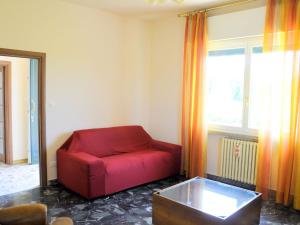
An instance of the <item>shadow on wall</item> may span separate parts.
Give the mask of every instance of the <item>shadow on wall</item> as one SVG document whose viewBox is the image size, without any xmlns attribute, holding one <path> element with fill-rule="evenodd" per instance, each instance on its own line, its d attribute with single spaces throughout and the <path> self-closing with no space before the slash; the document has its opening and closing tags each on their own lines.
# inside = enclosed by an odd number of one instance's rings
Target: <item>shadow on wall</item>
<svg viewBox="0 0 300 225">
<path fill-rule="evenodd" d="M 63 133 L 55 138 L 55 140 L 50 143 L 47 147 L 47 166 L 48 180 L 53 180 L 57 178 L 56 167 L 56 152 L 71 135 L 73 131 L 69 132 L 67 132 Z"/>
</svg>

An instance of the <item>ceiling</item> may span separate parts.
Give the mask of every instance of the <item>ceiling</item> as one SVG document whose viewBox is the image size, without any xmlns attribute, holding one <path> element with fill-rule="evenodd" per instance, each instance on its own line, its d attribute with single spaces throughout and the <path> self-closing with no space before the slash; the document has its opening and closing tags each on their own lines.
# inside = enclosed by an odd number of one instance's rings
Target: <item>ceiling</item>
<svg viewBox="0 0 300 225">
<path fill-rule="evenodd" d="M 90 7 L 108 11 L 124 15 L 138 16 L 145 19 L 151 19 L 160 17 L 166 15 L 192 10 L 205 8 L 221 4 L 232 1 L 233 0 L 184 0 L 183 3 L 178 4 L 171 0 L 167 0 L 163 3 L 159 3 L 153 4 L 147 2 L 147 0 L 62 0 L 69 2 L 78 4 Z"/>
</svg>

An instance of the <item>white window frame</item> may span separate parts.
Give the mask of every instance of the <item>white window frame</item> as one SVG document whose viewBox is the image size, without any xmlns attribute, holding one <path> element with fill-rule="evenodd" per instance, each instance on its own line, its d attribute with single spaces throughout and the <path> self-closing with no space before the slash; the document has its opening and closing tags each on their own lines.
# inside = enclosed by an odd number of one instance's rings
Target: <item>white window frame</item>
<svg viewBox="0 0 300 225">
<path fill-rule="evenodd" d="M 208 51 L 224 50 L 228 49 L 239 48 L 245 48 L 245 60 L 244 81 L 244 85 L 243 108 L 243 112 L 242 127 L 234 127 L 223 125 L 208 124 L 209 133 L 216 133 L 235 134 L 242 135 L 258 137 L 258 130 L 249 128 L 248 126 L 249 116 L 249 105 L 250 87 L 251 51 L 253 47 L 259 47 L 263 45 L 263 36 L 250 36 L 252 37 L 247 37 L 232 39 L 221 40 L 217 40 L 209 41 L 208 46 Z"/>
</svg>

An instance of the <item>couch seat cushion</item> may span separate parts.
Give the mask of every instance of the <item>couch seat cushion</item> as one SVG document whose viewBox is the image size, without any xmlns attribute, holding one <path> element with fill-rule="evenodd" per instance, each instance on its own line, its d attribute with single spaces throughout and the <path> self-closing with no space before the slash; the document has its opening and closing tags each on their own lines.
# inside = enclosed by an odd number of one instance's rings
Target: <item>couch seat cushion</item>
<svg viewBox="0 0 300 225">
<path fill-rule="evenodd" d="M 100 158 L 103 160 L 106 173 L 106 189 L 107 193 L 111 193 L 131 187 L 135 184 L 134 186 L 148 182 L 158 179 L 161 179 L 177 172 L 178 171 L 172 171 L 174 168 L 174 163 L 175 161 L 172 154 L 160 150 L 154 149 L 147 149 L 140 151 L 111 156 Z"/>
</svg>

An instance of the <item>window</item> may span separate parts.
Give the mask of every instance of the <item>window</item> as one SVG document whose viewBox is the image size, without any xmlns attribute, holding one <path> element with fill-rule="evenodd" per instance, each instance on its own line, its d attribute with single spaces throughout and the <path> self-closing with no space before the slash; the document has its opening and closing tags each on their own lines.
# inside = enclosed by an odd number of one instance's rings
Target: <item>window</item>
<svg viewBox="0 0 300 225">
<path fill-rule="evenodd" d="M 251 49 L 250 87 L 249 104 L 249 129 L 257 129 L 259 125 L 258 117 L 260 119 L 262 111 L 262 104 L 268 106 L 269 110 L 264 116 L 264 118 L 268 118 L 272 123 L 273 136 L 281 127 L 286 131 L 289 131 L 291 102 L 291 90 L 293 70 L 293 51 L 276 51 L 266 55 L 262 53 L 262 47 L 255 47 Z M 268 96 L 268 102 L 261 102 L 261 95 Z"/>
<path fill-rule="evenodd" d="M 263 55 L 262 50 L 262 38 L 247 38 L 227 41 L 215 41 L 210 43 L 209 47 L 206 72 L 207 76 L 207 95 L 206 99 L 207 105 L 207 117 L 210 130 L 213 130 L 250 135 L 256 135 L 258 127 L 259 103 L 258 104 L 259 93 L 255 91 L 260 84 L 261 64 Z"/>
<path fill-rule="evenodd" d="M 208 115 L 208 119 L 211 124 L 237 127 L 241 127 L 243 123 L 243 108 L 244 82 L 245 52 L 245 48 L 234 48 L 236 49 L 219 50 L 209 51 L 207 63 L 207 74 L 208 96 L 207 105 L 209 114 Z"/>
</svg>

